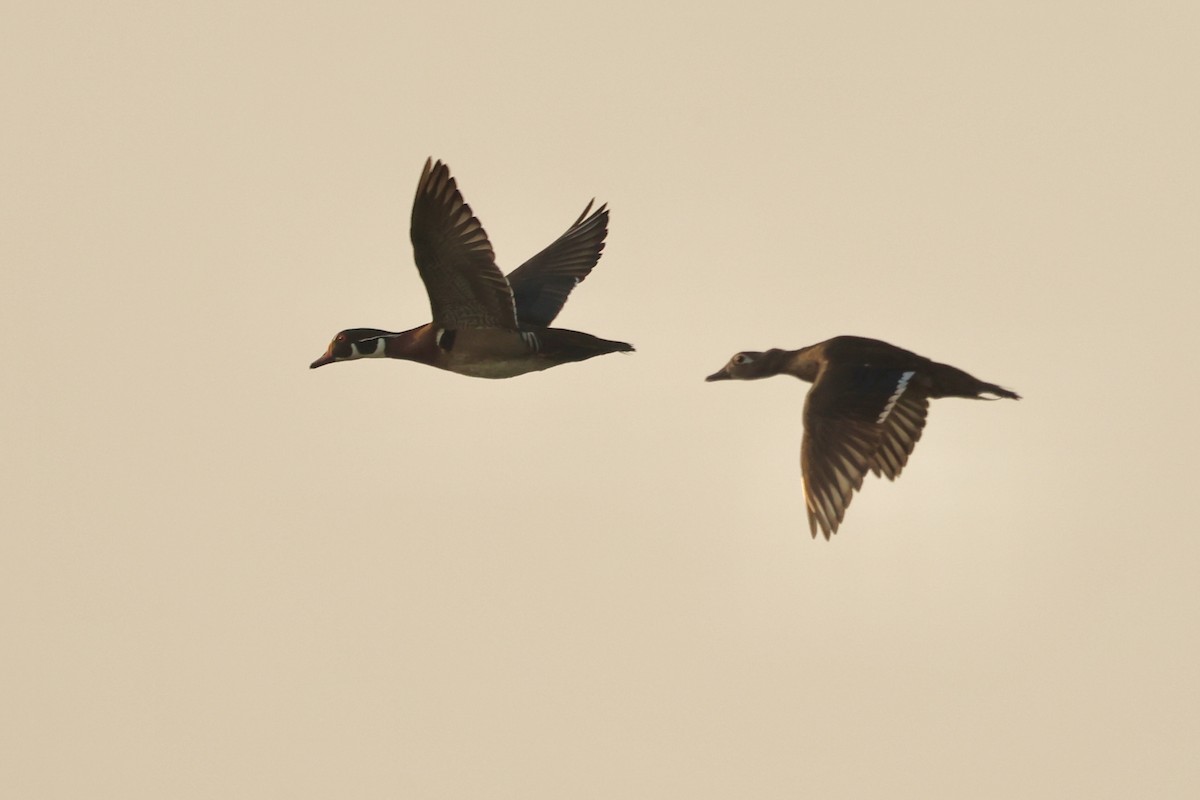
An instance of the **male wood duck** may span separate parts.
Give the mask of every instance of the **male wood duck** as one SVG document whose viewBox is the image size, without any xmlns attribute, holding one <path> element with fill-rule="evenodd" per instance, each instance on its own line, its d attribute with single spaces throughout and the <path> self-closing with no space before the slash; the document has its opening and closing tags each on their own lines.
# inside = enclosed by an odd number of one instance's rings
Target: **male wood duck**
<svg viewBox="0 0 1200 800">
<path fill-rule="evenodd" d="M 336 334 L 324 355 L 310 365 L 313 369 L 333 362 L 375 357 L 410 360 L 472 377 L 506 378 L 612 352 L 632 352 L 633 346 L 571 330 L 548 327 L 562 308 L 573 288 L 591 272 L 604 248 L 609 212 L 604 205 L 592 212 L 590 203 L 565 233 L 506 277 L 498 268 L 486 232 L 463 199 L 445 163 L 427 160 L 418 184 L 410 223 L 415 262 L 429 296 L 433 322 L 399 333 L 371 328 L 348 329 Z"/>
<path fill-rule="evenodd" d="M 801 465 L 808 520 L 814 539 L 819 529 L 827 540 L 838 530 L 854 492 L 859 489 L 868 470 L 892 480 L 899 476 L 925 426 L 930 398 L 952 397 L 979 399 L 1020 398 L 1015 392 L 979 380 L 958 368 L 937 362 L 879 340 L 853 336 L 840 336 L 794 351 L 772 349 L 765 352 L 740 352 L 706 381 L 753 380 L 786 373 L 813 384 L 807 396 L 803 412 L 804 432 L 801 448 Z"/>
</svg>

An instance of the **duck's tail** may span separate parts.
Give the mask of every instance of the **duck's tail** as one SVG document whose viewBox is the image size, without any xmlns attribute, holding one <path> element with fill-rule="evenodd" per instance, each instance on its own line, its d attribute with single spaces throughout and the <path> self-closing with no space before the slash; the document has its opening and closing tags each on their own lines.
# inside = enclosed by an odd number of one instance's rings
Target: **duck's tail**
<svg viewBox="0 0 1200 800">
<path fill-rule="evenodd" d="M 957 368 L 946 364 L 934 363 L 932 367 L 932 390 L 929 397 L 959 397 L 975 399 L 996 399 L 1003 398 L 1019 400 L 1021 395 L 992 383 L 984 382 Z M 984 395 L 994 395 L 989 398 Z"/>
<path fill-rule="evenodd" d="M 633 352 L 635 347 L 624 342 L 603 339 L 586 333 L 566 329 L 548 328 L 536 332 L 538 343 L 538 354 L 559 363 L 581 361 L 597 356 L 615 352 Z"/>
</svg>

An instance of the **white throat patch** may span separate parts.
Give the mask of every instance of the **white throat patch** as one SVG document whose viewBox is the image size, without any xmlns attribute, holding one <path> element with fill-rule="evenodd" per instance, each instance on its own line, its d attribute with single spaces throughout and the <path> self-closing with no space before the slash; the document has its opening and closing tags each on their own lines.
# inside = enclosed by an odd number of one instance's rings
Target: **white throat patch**
<svg viewBox="0 0 1200 800">
<path fill-rule="evenodd" d="M 384 357 L 386 348 L 385 337 L 381 336 L 373 339 L 362 342 L 355 343 L 351 346 L 358 357 L 363 358 Z M 373 349 L 367 349 L 372 347 L 373 344 Z"/>
</svg>

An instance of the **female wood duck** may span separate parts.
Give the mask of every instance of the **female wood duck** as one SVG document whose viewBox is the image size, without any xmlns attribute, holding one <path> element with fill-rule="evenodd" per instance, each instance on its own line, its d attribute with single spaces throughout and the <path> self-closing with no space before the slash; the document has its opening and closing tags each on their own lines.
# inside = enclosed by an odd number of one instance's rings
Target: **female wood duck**
<svg viewBox="0 0 1200 800">
<path fill-rule="evenodd" d="M 806 398 L 803 416 L 805 430 L 801 447 L 801 464 L 809 527 L 815 539 L 819 528 L 827 540 L 836 532 L 855 491 L 859 489 L 868 470 L 892 480 L 899 476 L 923 430 L 931 398 L 958 397 L 977 399 L 1019 398 L 1017 393 L 977 379 L 963 371 L 878 340 L 853 336 L 841 336 L 794 351 L 738 352 L 722 369 L 705 380 L 752 380 L 786 373 L 813 384 Z"/>
<path fill-rule="evenodd" d="M 335 335 L 324 355 L 311 364 L 312 369 L 332 362 L 377 357 L 410 360 L 472 377 L 506 378 L 612 352 L 633 351 L 633 346 L 575 331 L 548 327 L 562 308 L 573 288 L 589 274 L 603 251 L 609 214 L 605 205 L 592 212 L 592 202 L 565 233 L 506 277 L 498 268 L 486 232 L 463 199 L 445 163 L 427 160 L 418 184 L 410 223 L 415 262 L 429 297 L 433 322 L 399 333 L 370 328 L 347 329 Z"/>
</svg>

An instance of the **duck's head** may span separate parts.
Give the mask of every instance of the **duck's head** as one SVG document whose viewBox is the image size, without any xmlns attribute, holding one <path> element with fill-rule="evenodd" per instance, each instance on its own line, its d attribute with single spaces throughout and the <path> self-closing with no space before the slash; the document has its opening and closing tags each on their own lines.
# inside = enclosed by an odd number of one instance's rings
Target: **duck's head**
<svg viewBox="0 0 1200 800">
<path fill-rule="evenodd" d="M 778 368 L 777 359 L 772 357 L 772 352 L 743 351 L 734 355 L 720 371 L 706 377 L 706 381 L 734 380 L 751 380 L 763 378 L 778 374 Z"/>
<path fill-rule="evenodd" d="M 309 366 L 315 368 L 331 363 L 369 357 L 385 357 L 386 342 L 391 333 L 384 330 L 369 328 L 341 330 L 333 339 L 324 354 Z"/>
</svg>

